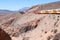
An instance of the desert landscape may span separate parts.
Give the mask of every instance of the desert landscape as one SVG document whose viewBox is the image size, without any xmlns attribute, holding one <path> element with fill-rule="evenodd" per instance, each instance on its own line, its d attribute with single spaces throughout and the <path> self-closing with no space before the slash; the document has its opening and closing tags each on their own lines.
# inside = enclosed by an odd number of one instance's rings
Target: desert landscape
<svg viewBox="0 0 60 40">
<path fill-rule="evenodd" d="M 38 14 L 38 11 L 44 10 L 55 9 L 59 9 L 60 7 L 60 1 L 56 2 L 54 2 L 46 4 L 38 5 L 33 6 L 30 8 L 24 11 L 20 12 L 19 11 L 17 12 L 11 12 L 10 14 L 2 15 L 0 17 L 0 40 L 60 40 L 60 14 L 56 13 L 58 14 L 52 14 L 46 13 L 48 14 L 41 13 L 43 14 Z M 37 12 L 37 13 L 36 14 L 36 12 Z M 5 39 L 5 37 L 6 37 L 6 38 Z"/>
</svg>

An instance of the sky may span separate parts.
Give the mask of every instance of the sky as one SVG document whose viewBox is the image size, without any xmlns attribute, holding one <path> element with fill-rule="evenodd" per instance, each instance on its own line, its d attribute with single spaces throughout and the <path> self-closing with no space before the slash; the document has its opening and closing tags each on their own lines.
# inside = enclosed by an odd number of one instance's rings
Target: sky
<svg viewBox="0 0 60 40">
<path fill-rule="evenodd" d="M 31 7 L 35 5 L 42 4 L 46 4 L 47 3 L 59 1 L 60 0 L 0 0 L 0 9 L 5 10 L 12 10 L 13 11 L 21 9 L 25 7 Z"/>
</svg>

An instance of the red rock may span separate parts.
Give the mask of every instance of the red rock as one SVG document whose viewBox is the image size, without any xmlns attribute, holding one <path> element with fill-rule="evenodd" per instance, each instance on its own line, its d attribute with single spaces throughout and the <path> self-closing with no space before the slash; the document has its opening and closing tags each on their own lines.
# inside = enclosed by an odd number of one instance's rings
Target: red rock
<svg viewBox="0 0 60 40">
<path fill-rule="evenodd" d="M 0 28 L 0 40 L 11 40 L 10 36 L 3 30 Z"/>
</svg>

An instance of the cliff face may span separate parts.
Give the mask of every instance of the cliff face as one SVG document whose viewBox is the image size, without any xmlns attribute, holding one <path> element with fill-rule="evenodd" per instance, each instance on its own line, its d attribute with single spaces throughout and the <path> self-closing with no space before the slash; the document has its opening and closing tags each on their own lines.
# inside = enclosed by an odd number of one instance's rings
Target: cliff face
<svg viewBox="0 0 60 40">
<path fill-rule="evenodd" d="M 54 39 L 55 40 L 55 38 L 58 39 L 59 39 L 59 35 L 58 37 L 55 36 L 60 34 L 60 32 L 59 34 L 60 30 L 59 31 L 60 27 L 60 24 L 59 26 L 60 22 L 60 15 L 56 14 L 39 14 L 35 15 L 37 14 L 30 14 L 32 13 L 26 15 L 25 13 L 24 17 L 20 18 L 19 18 L 11 24 L 8 28 L 4 29 L 7 33 L 11 35 L 13 40 L 15 39 L 16 40 L 51 40 L 49 39 L 53 40 Z M 33 18 L 32 19 L 32 17 L 33 17 Z M 24 20 L 23 21 L 23 19 L 24 19 Z M 36 25 L 37 25 L 37 26 L 36 27 Z"/>
<path fill-rule="evenodd" d="M 18 14 L 11 14 L 11 15 L 9 14 L 10 15 L 4 16 L 4 17 L 0 18 L 1 21 L 0 21 L 0 28 L 2 29 L 11 36 L 12 40 L 60 40 L 60 15 L 59 14 L 35 14 L 34 11 L 40 11 L 40 10 L 44 10 L 44 9 L 56 9 L 56 8 L 60 8 L 60 5 L 59 4 L 60 4 L 60 2 L 54 2 L 54 3 L 44 4 L 44 5 L 37 5 L 37 6 L 34 6 L 28 10 L 24 12 L 25 14 L 22 15 L 18 13 Z M 57 5 L 57 6 L 56 5 Z M 56 6 L 56 7 L 55 6 Z"/>
<path fill-rule="evenodd" d="M 13 36 L 12 39 L 16 39 L 16 40 L 55 40 L 55 39 L 57 40 L 58 39 L 59 40 L 60 39 L 60 25 L 59 24 L 60 24 L 60 15 L 57 15 L 57 14 L 41 14 L 37 16 L 36 14 L 36 17 L 34 16 L 35 17 L 35 20 L 33 20 L 28 22 L 28 17 L 27 20 L 25 20 L 25 21 L 27 21 L 27 22 L 22 24 L 22 22 L 21 22 L 18 19 L 19 23 L 17 21 L 18 25 L 20 25 L 20 27 L 19 28 L 20 30 L 19 32 L 21 32 L 17 35 L 20 36 L 18 38 Z M 16 23 L 15 26 L 17 25 Z M 36 25 L 34 26 L 34 25 Z M 19 35 L 19 34 L 21 34 Z M 37 18 L 36 17 L 37 17 Z M 39 17 L 39 18 L 38 17 Z M 25 18 L 24 18 L 25 19 Z M 31 18 L 30 19 L 31 19 Z M 38 18 L 38 19 L 37 18 Z M 24 21 L 24 20 L 23 21 Z M 20 23 L 21 23 L 21 24 Z M 32 26 L 33 25 L 33 26 Z M 18 26 L 17 26 L 18 27 Z M 30 27 L 31 27 L 31 28 Z M 13 31 L 14 32 L 14 31 Z M 57 37 L 56 37 L 57 36 Z"/>
</svg>

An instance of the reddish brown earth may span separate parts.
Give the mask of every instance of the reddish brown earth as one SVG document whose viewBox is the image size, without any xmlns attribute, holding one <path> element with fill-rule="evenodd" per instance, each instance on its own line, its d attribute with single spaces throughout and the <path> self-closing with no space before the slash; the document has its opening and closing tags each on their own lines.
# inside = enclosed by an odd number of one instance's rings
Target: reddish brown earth
<svg viewBox="0 0 60 40">
<path fill-rule="evenodd" d="M 11 40 L 11 38 L 5 31 L 0 28 L 0 40 Z"/>
</svg>

